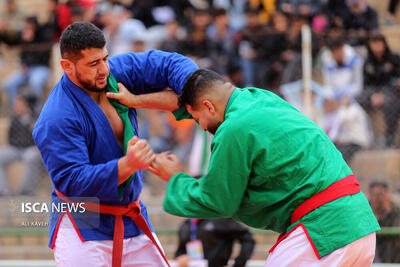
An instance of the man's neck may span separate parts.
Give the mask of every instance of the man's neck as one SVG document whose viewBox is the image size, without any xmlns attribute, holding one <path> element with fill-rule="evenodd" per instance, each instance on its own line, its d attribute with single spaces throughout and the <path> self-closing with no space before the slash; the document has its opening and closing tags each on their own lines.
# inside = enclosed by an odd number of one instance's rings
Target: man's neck
<svg viewBox="0 0 400 267">
<path fill-rule="evenodd" d="M 222 106 L 224 107 L 222 111 L 221 109 L 221 113 L 220 115 L 224 122 L 225 118 L 225 114 L 226 108 L 228 104 L 230 98 L 232 94 L 235 89 L 235 85 L 234 87 L 231 83 L 225 83 L 223 86 L 227 88 L 225 89 L 227 93 L 226 93 L 224 98 L 223 100 L 223 104 Z"/>
<path fill-rule="evenodd" d="M 90 91 L 86 89 L 82 89 L 96 102 L 96 104 L 100 105 L 102 103 L 106 100 L 108 100 L 106 96 L 106 92 L 104 91 L 96 92 Z"/>
</svg>

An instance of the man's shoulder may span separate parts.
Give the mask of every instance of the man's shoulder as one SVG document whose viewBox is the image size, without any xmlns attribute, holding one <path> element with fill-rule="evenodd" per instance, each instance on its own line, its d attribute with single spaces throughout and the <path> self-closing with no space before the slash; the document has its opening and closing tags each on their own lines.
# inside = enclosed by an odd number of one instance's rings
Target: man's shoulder
<svg viewBox="0 0 400 267">
<path fill-rule="evenodd" d="M 61 83 L 58 83 L 52 90 L 47 99 L 41 113 L 43 113 L 49 116 L 58 116 L 61 114 L 59 113 L 64 114 L 71 111 L 75 110 L 73 100 L 71 95 L 63 89 Z"/>
<path fill-rule="evenodd" d="M 213 139 L 213 143 L 221 142 L 225 142 L 228 140 L 240 139 L 244 135 L 250 130 L 246 128 L 246 124 L 245 124 L 247 116 L 236 116 L 236 114 L 233 114 L 223 122 L 219 127 L 215 134 Z"/>
<path fill-rule="evenodd" d="M 64 91 L 61 85 L 57 84 L 53 89 L 47 99 L 41 111 L 38 119 L 35 125 L 35 128 L 45 125 L 52 127 L 55 126 L 59 127 L 65 125 L 66 122 L 75 119 L 76 117 L 77 108 L 73 101 L 72 97 Z"/>
</svg>

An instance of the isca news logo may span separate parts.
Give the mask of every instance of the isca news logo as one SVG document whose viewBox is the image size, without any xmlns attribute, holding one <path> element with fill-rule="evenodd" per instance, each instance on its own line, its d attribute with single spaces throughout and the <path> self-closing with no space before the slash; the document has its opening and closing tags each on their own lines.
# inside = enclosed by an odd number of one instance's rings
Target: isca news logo
<svg viewBox="0 0 400 267">
<path fill-rule="evenodd" d="M 21 205 L 21 212 L 24 213 L 48 213 L 49 211 L 54 212 L 73 212 L 84 213 L 86 210 L 83 202 L 75 203 L 70 203 L 62 202 L 47 204 L 49 203 L 35 202 L 22 202 Z"/>
</svg>

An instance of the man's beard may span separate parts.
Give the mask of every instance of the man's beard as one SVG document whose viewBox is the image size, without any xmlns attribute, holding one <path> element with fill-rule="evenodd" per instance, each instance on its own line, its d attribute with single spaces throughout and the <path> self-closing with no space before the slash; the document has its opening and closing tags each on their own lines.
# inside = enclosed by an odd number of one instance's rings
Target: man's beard
<svg viewBox="0 0 400 267">
<path fill-rule="evenodd" d="M 78 80 L 78 81 L 83 87 L 85 89 L 92 92 L 101 92 L 105 91 L 108 85 L 108 78 L 107 76 L 107 81 L 106 85 L 102 88 L 96 86 L 96 82 L 92 83 L 90 81 L 86 81 L 82 79 L 81 80 L 81 76 L 79 72 L 76 72 L 76 76 Z"/>
</svg>

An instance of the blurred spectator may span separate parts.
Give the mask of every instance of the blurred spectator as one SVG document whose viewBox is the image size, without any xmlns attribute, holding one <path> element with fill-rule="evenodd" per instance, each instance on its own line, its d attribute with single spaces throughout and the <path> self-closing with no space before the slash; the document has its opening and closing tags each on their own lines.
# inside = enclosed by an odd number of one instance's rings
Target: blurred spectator
<svg viewBox="0 0 400 267">
<path fill-rule="evenodd" d="M 54 42 L 58 41 L 61 35 L 61 29 L 59 24 L 58 23 L 58 16 L 57 12 L 58 6 L 58 0 L 47 0 L 47 19 L 45 23 L 43 24 L 43 28 L 47 29 L 49 31 L 49 35 Z"/>
<path fill-rule="evenodd" d="M 147 140 L 147 141 L 154 152 L 159 153 L 172 149 L 172 144 L 171 140 L 172 138 L 173 132 L 171 128 L 168 123 L 168 118 L 165 112 L 154 110 L 140 110 L 143 116 L 141 127 L 141 137 Z"/>
<path fill-rule="evenodd" d="M 335 17 L 340 17 L 347 8 L 345 1 L 347 0 L 327 0 L 325 6 L 322 7 L 323 12 L 329 16 L 332 21 L 333 19 L 334 21 Z"/>
<path fill-rule="evenodd" d="M 195 9 L 192 17 L 191 22 L 187 27 L 188 27 L 188 32 L 205 32 L 207 28 L 210 24 L 211 22 L 211 18 L 210 9 Z"/>
<path fill-rule="evenodd" d="M 341 153 L 345 161 L 350 165 L 354 153 L 362 149 L 366 149 L 371 145 L 372 137 L 372 132 L 370 128 L 368 118 L 365 112 L 358 103 L 347 96 L 343 97 L 339 100 L 329 91 L 325 91 L 324 99 L 324 115 L 321 127 L 336 146 Z"/>
<path fill-rule="evenodd" d="M 239 64 L 238 60 L 235 53 L 234 46 L 234 40 L 233 42 L 235 32 L 229 25 L 229 17 L 226 10 L 220 8 L 214 10 L 213 22 L 207 29 L 207 33 L 208 37 L 213 43 L 216 50 L 217 56 L 217 63 L 214 70 L 223 75 L 227 75 L 229 66 L 235 65 L 235 66 Z"/>
<path fill-rule="evenodd" d="M 136 0 L 131 2 L 131 3 L 128 7 L 134 18 L 142 21 L 147 28 L 151 27 L 158 24 L 164 24 L 169 21 L 170 21 L 176 17 L 175 11 L 176 13 L 177 8 L 181 7 L 181 1 L 173 0 Z"/>
<path fill-rule="evenodd" d="M 367 0 L 346 0 L 346 4 L 347 8 L 343 12 L 340 17 L 337 15 L 334 25 L 347 31 L 348 43 L 354 46 L 359 46 L 364 44 L 366 35 L 369 32 L 378 29 L 378 16 L 376 11 L 368 5 Z"/>
<path fill-rule="evenodd" d="M 168 119 L 169 127 L 173 130 L 172 145 L 172 153 L 176 155 L 184 165 L 188 163 L 188 155 L 189 155 L 192 142 L 193 132 L 195 124 L 194 120 L 184 119 L 186 120 L 177 121 L 171 113 L 168 114 Z"/>
<path fill-rule="evenodd" d="M 165 25 L 166 36 L 164 40 L 161 43 L 159 48 L 164 51 L 171 52 L 177 52 L 180 47 L 179 46 L 180 42 L 186 37 L 186 32 L 183 27 L 179 25 L 177 20 L 172 20 Z"/>
<path fill-rule="evenodd" d="M 291 36 L 297 29 L 298 24 L 293 25 L 289 25 L 289 21 L 287 16 L 280 12 L 275 12 L 272 16 L 269 30 L 265 36 L 264 49 L 264 53 L 259 55 L 264 59 L 263 70 L 265 71 L 259 71 L 257 81 L 257 86 L 261 88 L 267 88 L 270 90 L 275 90 L 279 87 L 284 75 L 285 69 L 288 65 L 287 64 L 297 57 L 297 53 L 292 45 L 292 41 Z M 294 69 L 289 69 L 287 74 L 296 75 L 302 69 L 297 67 Z M 290 82 L 301 78 L 301 73 L 300 76 L 296 76 L 293 80 L 285 80 L 285 82 Z M 296 35 L 295 37 L 296 41 L 299 41 Z M 293 28 L 297 28 L 294 31 Z"/>
<path fill-rule="evenodd" d="M 138 38 L 134 40 L 133 45 L 132 51 L 136 53 L 138 53 L 145 52 L 146 50 L 146 43 L 144 39 L 145 38 Z"/>
<path fill-rule="evenodd" d="M 279 9 L 285 13 L 285 14 L 292 15 L 298 15 L 310 17 L 314 15 L 319 12 L 322 6 L 322 1 L 318 0 L 281 0 L 279 3 Z"/>
<path fill-rule="evenodd" d="M 175 13 L 171 13 L 162 19 L 162 23 L 152 26 L 147 30 L 146 35 L 146 43 L 147 49 L 156 49 L 160 48 L 165 41 L 168 45 L 163 51 L 176 52 L 179 50 L 179 42 L 186 38 L 186 28 L 181 25 L 187 25 L 190 23 L 179 24 L 180 19 L 176 17 Z M 160 7 L 162 12 L 163 7 Z"/>
<path fill-rule="evenodd" d="M 315 33 L 320 34 L 324 33 L 329 26 L 329 16 L 325 13 L 321 13 L 318 13 L 313 17 L 312 22 L 312 29 Z"/>
<path fill-rule="evenodd" d="M 0 42 L 3 38 L 14 39 L 17 34 L 21 32 L 24 26 L 25 16 L 23 12 L 18 8 L 15 0 L 6 0 L 6 8 L 0 12 Z"/>
<path fill-rule="evenodd" d="M 137 1 L 132 1 L 131 5 L 128 8 L 133 15 L 133 17 L 143 22 L 146 27 L 150 27 L 156 24 L 157 24 L 154 19 L 151 13 L 151 10 L 154 5 L 153 1 L 145 0 L 135 0 Z"/>
<path fill-rule="evenodd" d="M 243 74 L 241 69 L 240 66 L 229 66 L 228 69 L 228 77 L 225 78 L 231 82 L 231 83 L 237 87 L 242 88 L 244 87 L 244 83 Z"/>
<path fill-rule="evenodd" d="M 95 10 L 96 16 L 100 16 L 104 13 L 108 11 L 119 12 L 124 8 L 124 6 L 121 2 L 120 0 L 99 0 L 97 4 Z"/>
<path fill-rule="evenodd" d="M 277 8 L 276 7 L 278 1 L 279 3 L 279 0 L 249 0 L 247 3 L 247 8 L 250 8 L 258 10 L 261 23 L 265 24 L 269 22 L 271 17 L 275 12 Z"/>
<path fill-rule="evenodd" d="M 17 43 L 21 45 L 20 60 L 21 67 L 9 77 L 6 80 L 3 85 L 8 95 L 11 104 L 13 104 L 20 89 L 27 83 L 29 84 L 29 88 L 39 101 L 38 102 L 38 107 L 39 107 L 43 98 L 43 90 L 47 81 L 48 81 L 50 71 L 49 66 L 50 53 L 52 44 L 50 34 L 39 25 L 36 17 L 28 17 L 26 20 L 23 32 L 18 36 Z"/>
<path fill-rule="evenodd" d="M 397 127 L 397 121 L 400 115 L 400 56 L 396 54 L 392 53 L 386 42 L 385 37 L 381 34 L 372 34 L 367 42 L 368 54 L 364 67 L 364 89 L 361 93 L 358 99 L 361 105 L 368 111 L 372 111 L 381 109 L 384 112 L 386 124 L 386 146 L 389 147 L 394 145 L 394 138 Z"/>
<path fill-rule="evenodd" d="M 119 9 L 115 9 L 103 12 L 100 17 L 100 21 L 104 27 L 103 32 L 107 42 L 107 48 L 110 56 L 111 56 L 131 51 L 133 50 L 135 41 L 139 40 L 143 41 L 146 31 L 144 24 L 140 21 L 136 19 L 131 18 L 130 12 L 123 7 Z"/>
<path fill-rule="evenodd" d="M 390 0 L 388 7 L 388 13 L 386 18 L 386 22 L 389 24 L 394 24 L 396 10 L 399 3 L 399 0 Z"/>
<path fill-rule="evenodd" d="M 239 255 L 235 258 L 233 267 L 244 267 L 247 261 L 251 256 L 255 245 L 255 241 L 247 228 L 230 218 L 221 218 L 219 219 L 188 219 L 183 222 L 179 229 L 179 243 L 175 256 L 179 267 L 190 266 L 187 262 L 191 259 L 187 255 L 187 246 L 191 241 L 200 240 L 202 244 L 204 252 L 204 258 L 208 260 L 208 267 L 218 267 L 227 266 L 230 258 L 232 254 L 234 242 L 238 241 L 241 246 Z"/>
<path fill-rule="evenodd" d="M 34 123 L 34 117 L 32 108 L 35 104 L 35 97 L 26 95 L 18 95 L 13 106 L 14 114 L 12 115 L 11 122 L 8 132 L 8 145 L 0 148 L 0 195 L 7 196 L 11 194 L 6 177 L 6 166 L 14 162 L 21 161 L 24 163 L 25 168 L 20 185 L 16 193 L 18 195 L 34 195 L 39 179 L 41 164 L 41 158 L 32 138 L 32 131 Z"/>
<path fill-rule="evenodd" d="M 201 68 L 206 68 L 213 69 L 216 63 L 217 53 L 216 48 L 213 43 L 211 43 L 207 36 L 205 32 L 200 31 L 196 31 L 189 34 L 186 39 L 179 43 L 179 51 L 188 57 L 192 57 Z"/>
<path fill-rule="evenodd" d="M 216 8 L 221 8 L 226 9 L 228 13 L 230 18 L 232 18 L 230 21 L 230 26 L 235 30 L 241 30 L 246 24 L 246 17 L 245 12 L 247 5 L 247 0 L 214 0 L 212 5 Z"/>
<path fill-rule="evenodd" d="M 188 26 L 187 30 L 188 34 L 186 39 L 180 43 L 180 51 L 184 54 L 188 56 L 196 57 L 198 60 L 198 65 L 202 68 L 214 68 L 217 60 L 217 50 L 215 44 L 210 41 L 206 32 L 206 30 L 209 25 L 211 21 L 211 17 L 208 10 L 204 9 L 196 9 L 192 18 L 192 23 Z"/>
<path fill-rule="evenodd" d="M 281 85 L 280 91 L 286 101 L 307 116 L 318 125 L 321 125 L 322 121 L 323 113 L 323 90 L 322 86 L 315 82 L 311 80 L 311 107 L 312 111 L 311 114 L 306 114 L 305 99 L 304 101 L 305 93 L 303 87 L 303 83 L 301 79 L 297 81 Z"/>
<path fill-rule="evenodd" d="M 66 0 L 58 4 L 56 12 L 57 12 L 58 25 L 60 29 L 60 32 L 63 32 L 66 27 L 70 24 L 77 21 L 93 21 L 95 18 L 95 10 L 96 2 L 91 0 Z"/>
<path fill-rule="evenodd" d="M 200 177 L 206 173 L 208 167 L 208 163 L 210 158 L 211 150 L 210 148 L 213 135 L 203 130 L 199 125 L 195 125 L 193 140 L 189 157 L 188 172 L 191 176 L 196 177 Z"/>
<path fill-rule="evenodd" d="M 340 100 L 344 96 L 348 96 L 353 99 L 360 93 L 363 87 L 363 60 L 355 51 L 352 47 L 344 43 L 344 41 L 340 38 L 332 38 L 327 40 L 327 48 L 322 54 L 322 69 L 324 84 L 327 90 L 332 92 L 335 98 Z"/>
<path fill-rule="evenodd" d="M 376 216 L 381 227 L 400 227 L 400 207 L 394 204 L 391 198 L 391 194 L 389 190 L 388 185 L 384 182 L 372 182 L 369 187 L 370 204 L 375 215 Z M 376 262 L 391 263 L 400 263 L 400 235 L 388 235 L 378 234 L 376 240 L 376 247 L 377 251 L 376 258 Z"/>
<path fill-rule="evenodd" d="M 296 81 L 302 78 L 302 73 L 301 62 L 302 58 L 301 57 L 301 33 L 303 25 L 307 24 L 308 19 L 304 16 L 300 16 L 296 15 L 291 17 L 291 22 L 288 26 L 286 33 L 285 45 L 280 46 L 285 49 L 280 56 L 280 68 L 275 67 L 275 73 L 273 73 L 272 77 L 279 76 L 282 83 L 288 83 Z M 312 37 L 312 48 L 313 50 L 317 48 L 316 39 Z M 279 86 L 279 84 L 276 85 Z"/>
<path fill-rule="evenodd" d="M 264 49 L 264 47 L 266 28 L 261 22 L 258 15 L 258 11 L 253 9 L 247 9 L 246 14 L 247 24 L 239 33 L 241 36 L 238 49 L 241 60 L 241 64 L 242 70 L 244 77 L 244 82 L 245 86 L 255 86 L 256 84 L 257 71 L 260 70 L 259 65 L 263 62 L 260 58 L 260 53 L 269 52 Z"/>
<path fill-rule="evenodd" d="M 378 16 L 376 11 L 368 5 L 367 0 L 346 0 L 346 2 L 348 9 L 346 9 L 343 15 L 343 25 L 344 29 L 349 30 L 363 30 L 367 31 L 376 30 L 378 27 Z"/>
</svg>

